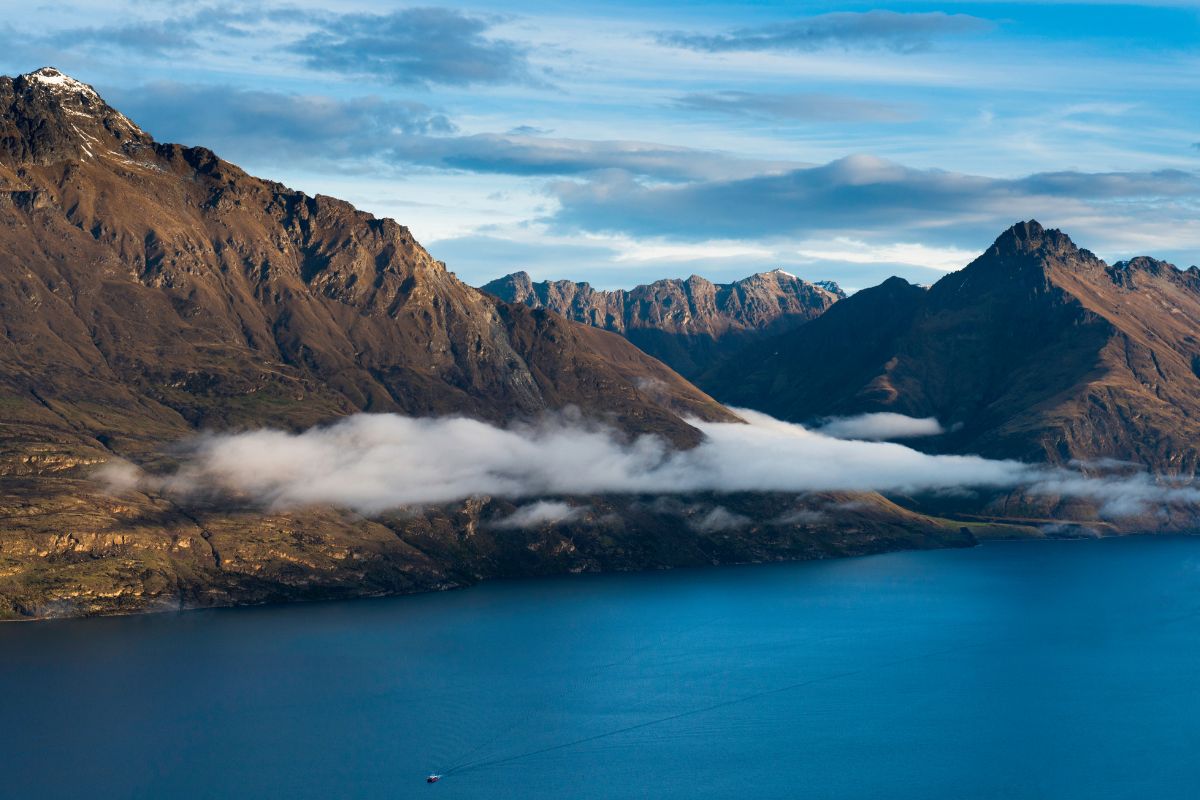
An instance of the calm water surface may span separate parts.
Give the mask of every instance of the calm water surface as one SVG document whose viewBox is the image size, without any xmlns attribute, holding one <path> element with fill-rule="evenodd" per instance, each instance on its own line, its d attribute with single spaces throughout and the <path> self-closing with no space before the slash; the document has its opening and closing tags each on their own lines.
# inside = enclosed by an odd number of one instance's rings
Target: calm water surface
<svg viewBox="0 0 1200 800">
<path fill-rule="evenodd" d="M 1135 538 L 1102 541 L 997 543 L 970 550 L 896 554 L 828 562 L 495 583 L 459 592 L 383 600 L 0 626 L 0 796 L 19 798 L 631 798 L 1193 798 L 1200 789 L 1200 538 Z M 435 786 L 422 781 L 434 769 L 450 773 Z"/>
</svg>

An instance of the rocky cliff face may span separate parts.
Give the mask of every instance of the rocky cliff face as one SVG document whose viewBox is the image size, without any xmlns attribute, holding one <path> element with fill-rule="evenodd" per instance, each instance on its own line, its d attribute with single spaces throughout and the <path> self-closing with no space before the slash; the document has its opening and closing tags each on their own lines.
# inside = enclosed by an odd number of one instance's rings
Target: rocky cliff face
<svg viewBox="0 0 1200 800">
<path fill-rule="evenodd" d="M 145 433 L 152 439 L 193 427 L 256 423 L 301 426 L 353 410 L 398 411 L 414 414 L 461 412 L 498 421 L 571 404 L 612 417 L 631 431 L 657 431 L 683 444 L 697 437 L 674 411 L 711 418 L 729 418 L 717 404 L 620 340 L 522 307 L 506 306 L 456 280 L 394 221 L 372 217 L 335 198 L 309 197 L 248 175 L 203 149 L 156 143 L 86 87 L 51 70 L 0 81 L 0 252 L 5 268 L 0 278 L 7 344 L 0 361 L 16 417 L 38 418 L 89 445 L 114 446 Z M 666 394 L 643 395 L 636 386 L 649 377 L 671 388 Z"/>
<path fill-rule="evenodd" d="M 1008 230 L 978 259 L 924 291 L 896 279 L 847 299 L 812 324 L 764 343 L 714 373 L 706 384 L 719 398 L 801 422 L 824 416 L 883 411 L 939 418 L 948 433 L 918 443 L 928 449 L 1059 463 L 1106 458 L 1137 462 L 1165 475 L 1195 476 L 1200 428 L 1200 269 L 1182 269 L 1146 257 L 1108 265 L 1061 233 L 1027 221 Z"/>
<path fill-rule="evenodd" d="M 483 290 L 504 300 L 534 308 L 544 308 L 575 321 L 618 333 L 645 351 L 668 364 L 685 377 L 693 378 L 723 356 L 730 354 L 761 337 L 790 330 L 818 316 L 846 295 L 832 282 L 810 283 L 777 269 L 728 284 L 714 284 L 696 275 L 684 280 L 663 280 L 629 290 L 599 291 L 589 285 L 565 280 L 534 282 L 527 273 L 518 272 L 484 285 Z"/>
</svg>

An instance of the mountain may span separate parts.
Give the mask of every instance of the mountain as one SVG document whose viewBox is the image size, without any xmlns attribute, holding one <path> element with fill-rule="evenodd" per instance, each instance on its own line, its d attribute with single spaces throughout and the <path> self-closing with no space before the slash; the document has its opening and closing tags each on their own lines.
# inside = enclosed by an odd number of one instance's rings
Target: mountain
<svg viewBox="0 0 1200 800">
<path fill-rule="evenodd" d="M 84 85 L 49 69 L 0 82 L 0 256 L 9 264 L 0 286 L 6 329 L 0 364 L 14 415 L 44 422 L 89 447 L 208 425 L 262 424 L 304 426 L 357 409 L 418 414 L 458 412 L 500 421 L 570 404 L 612 417 L 632 432 L 659 432 L 682 444 L 698 438 L 674 411 L 711 419 L 730 419 L 729 413 L 658 363 L 612 336 L 516 306 L 502 304 L 458 281 L 397 223 L 372 217 L 333 197 L 311 197 L 250 176 L 204 149 L 157 143 Z M 666 389 L 651 397 L 637 387 L 650 379 Z"/>
<path fill-rule="evenodd" d="M 1029 220 L 1007 230 L 976 261 L 923 290 L 896 278 L 846 299 L 809 325 L 753 346 L 703 377 L 702 384 L 724 402 L 751 407 L 794 421 L 884 411 L 938 419 L 948 432 L 912 444 L 931 450 L 1056 463 L 1109 459 L 1135 462 L 1163 474 L 1190 477 L 1196 474 L 1200 413 L 1200 268 L 1181 269 L 1147 257 L 1108 265 L 1064 234 Z"/>
<path fill-rule="evenodd" d="M 822 314 L 845 294 L 832 282 L 810 283 L 778 269 L 726 284 L 716 284 L 695 275 L 685 280 L 662 280 L 630 290 L 599 291 L 586 284 L 566 280 L 534 282 L 526 272 L 516 272 L 482 286 L 483 290 L 506 301 L 549 310 L 566 318 L 618 333 L 690 380 L 722 357 L 734 353 L 761 336 L 788 331 Z"/>
<path fill-rule="evenodd" d="M 820 515 L 831 498 L 747 497 L 722 500 L 757 516 L 716 511 L 717 499 L 696 495 L 667 508 L 649 498 L 559 498 L 580 507 L 579 519 L 517 527 L 501 524 L 515 504 L 489 497 L 365 518 L 341 509 L 264 510 L 238 498 L 165 496 L 149 489 L 112 496 L 91 479 L 94 466 L 120 457 L 156 469 L 177 463 L 175 444 L 202 431 L 272 427 L 300 430 L 362 410 L 416 415 L 459 414 L 505 424 L 570 406 L 629 435 L 653 433 L 684 449 L 702 436 L 685 418 L 738 421 L 728 410 L 618 335 L 487 295 L 458 281 L 396 222 L 373 217 L 331 197 L 313 197 L 249 175 L 203 148 L 158 143 L 86 85 L 50 68 L 0 81 L 0 469 L 0 618 L 88 614 L 417 591 L 462 585 L 491 576 L 817 556 L 972 542 L 972 533 L 870 496 L 835 519 Z M 700 513 L 738 525 L 696 524 Z"/>
</svg>

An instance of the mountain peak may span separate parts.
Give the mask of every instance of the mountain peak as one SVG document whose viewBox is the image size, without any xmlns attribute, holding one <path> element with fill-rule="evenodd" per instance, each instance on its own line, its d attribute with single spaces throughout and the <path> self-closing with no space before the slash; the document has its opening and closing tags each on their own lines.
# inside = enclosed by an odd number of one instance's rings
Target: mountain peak
<svg viewBox="0 0 1200 800">
<path fill-rule="evenodd" d="M 995 240 L 994 247 L 1003 252 L 1030 252 L 1039 248 L 1048 231 L 1037 221 L 1031 220 L 1017 222 L 1006 230 Z"/>
<path fill-rule="evenodd" d="M 1016 223 L 1000 235 L 995 241 L 992 249 L 1001 255 L 1031 254 L 1039 252 L 1060 256 L 1069 256 L 1079 254 L 1091 255 L 1089 251 L 1080 249 L 1062 230 L 1045 228 L 1037 221 L 1033 219 Z"/>
<path fill-rule="evenodd" d="M 135 156 L 140 149 L 154 144 L 152 138 L 121 113 L 107 104 L 94 88 L 52 67 L 48 66 L 13 78 L 0 76 L 0 158 L 6 156 L 14 162 L 46 164 L 67 160 L 91 160 L 99 158 L 125 159 Z"/>
<path fill-rule="evenodd" d="M 100 97 L 93 87 L 70 76 L 51 66 L 46 66 L 39 69 L 19 76 L 18 80 L 22 80 L 30 86 L 40 86 L 55 94 L 79 95 L 100 101 Z"/>
<path fill-rule="evenodd" d="M 828 280 L 819 280 L 814 282 L 815 285 L 823 289 L 840 298 L 844 299 L 846 295 L 844 291 L 836 281 Z"/>
<path fill-rule="evenodd" d="M 781 283 L 784 290 L 789 291 L 806 287 L 815 287 L 826 292 L 840 299 L 846 296 L 838 284 L 833 281 L 808 281 L 796 275 L 781 268 L 775 268 L 768 271 L 757 273 L 746 278 L 733 282 L 732 286 L 747 286 L 762 282 L 763 279 L 769 279 L 777 283 Z"/>
<path fill-rule="evenodd" d="M 534 284 L 528 272 L 524 271 L 517 271 L 504 276 L 479 287 L 483 291 L 506 301 L 519 303 L 534 295 Z"/>
<path fill-rule="evenodd" d="M 1042 281 L 1047 270 L 1064 270 L 1077 273 L 1098 273 L 1108 267 L 1092 252 L 1076 245 L 1068 235 L 1057 229 L 1045 228 L 1035 220 L 1028 220 L 1014 225 L 1002 233 L 988 250 L 961 271 L 962 279 L 978 279 L 981 275 L 1009 276 L 1019 273 L 1028 275 L 1035 282 Z"/>
<path fill-rule="evenodd" d="M 521 270 L 509 274 L 503 277 L 499 280 L 522 286 L 528 286 L 533 283 L 531 275 L 527 271 Z"/>
</svg>

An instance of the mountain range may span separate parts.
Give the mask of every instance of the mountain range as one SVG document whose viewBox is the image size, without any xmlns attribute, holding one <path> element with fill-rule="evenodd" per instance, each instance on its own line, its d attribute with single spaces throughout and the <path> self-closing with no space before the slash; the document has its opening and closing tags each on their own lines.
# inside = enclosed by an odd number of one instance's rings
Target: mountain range
<svg viewBox="0 0 1200 800">
<path fill-rule="evenodd" d="M 518 431 L 562 417 L 630 442 L 660 440 L 665 460 L 704 447 L 706 425 L 740 426 L 748 408 L 812 427 L 865 414 L 900 414 L 937 427 L 904 443 L 931 454 L 977 455 L 1093 471 L 1120 469 L 1185 481 L 1195 477 L 1200 404 L 1200 272 L 1143 257 L 1108 265 L 1063 234 L 1032 221 L 1015 224 L 975 261 L 925 289 L 895 278 L 847 297 L 833 284 L 812 284 L 778 270 L 719 285 L 696 276 L 610 292 L 569 281 L 537 282 L 518 272 L 476 289 L 462 283 L 399 225 L 327 196 L 309 196 L 248 174 L 205 148 L 159 143 L 82 82 L 48 68 L 0 81 L 0 551 L 0 618 L 35 618 L 408 592 L 460 586 L 491 577 L 836 556 L 912 547 L 967 546 L 986 536 L 1181 529 L 1196 518 L 1161 509 L 1113 523 L 1090 501 L 997 491 L 886 496 L 874 492 L 680 491 L 514 498 L 501 492 L 377 511 L 354 511 L 324 502 L 284 508 L 235 490 L 179 493 L 161 485 L 104 486 L 96 468 L 129 462 L 165 474 L 185 463 L 187 445 L 214 433 L 262 429 L 307 432 L 360 412 L 473 419 Z"/>
<path fill-rule="evenodd" d="M 1196 443 L 1200 432 L 1200 271 L 1142 257 L 1109 265 L 1062 233 L 1029 220 L 1011 227 L 977 260 L 924 289 L 894 278 L 842 301 L 819 319 L 796 330 L 751 346 L 735 360 L 713 366 L 698 382 L 725 402 L 751 406 L 783 419 L 810 423 L 828 417 L 883 412 L 937 418 L 946 431 L 911 443 L 932 452 L 967 453 L 1056 464 L 1109 459 L 1128 461 L 1162 474 L 1191 479 L 1197 471 Z"/>
<path fill-rule="evenodd" d="M 621 334 L 640 349 L 665 363 L 690 380 L 719 359 L 733 355 L 754 341 L 795 328 L 820 315 L 846 294 L 833 282 L 810 283 L 779 269 L 726 284 L 715 284 L 695 274 L 685 280 L 667 279 L 625 290 L 598 291 L 588 284 L 564 280 L 534 282 L 526 272 L 517 272 L 483 285 L 482 290 L 509 302 L 548 310 L 572 320 Z"/>
<path fill-rule="evenodd" d="M 504 498 L 484 497 L 366 517 L 337 508 L 272 509 L 233 497 L 179 497 L 145 488 L 116 494 L 95 482 L 96 465 L 124 459 L 153 470 L 178 464 L 176 444 L 204 432 L 266 427 L 300 431 L 358 412 L 465 416 L 506 425 L 565 409 L 630 436 L 653 434 L 680 449 L 702 439 L 694 420 L 737 422 L 737 416 L 621 336 L 541 310 L 504 302 L 460 282 L 401 226 L 326 196 L 309 196 L 249 175 L 203 148 L 157 142 L 88 86 L 50 67 L 14 78 L 0 78 L 0 521 L 0 617 L 24 618 L 405 592 L 461 585 L 492 576 L 838 554 L 972 541 L 966 529 L 908 511 L 876 495 L 865 496 L 836 523 L 815 515 L 785 524 L 716 527 L 695 521 L 730 504 L 767 521 L 793 509 L 795 498 L 686 496 L 665 506 L 640 497 L 592 498 L 577 519 L 518 527 L 497 526 L 517 508 Z M 798 501 L 822 507 L 836 497 Z"/>
</svg>

